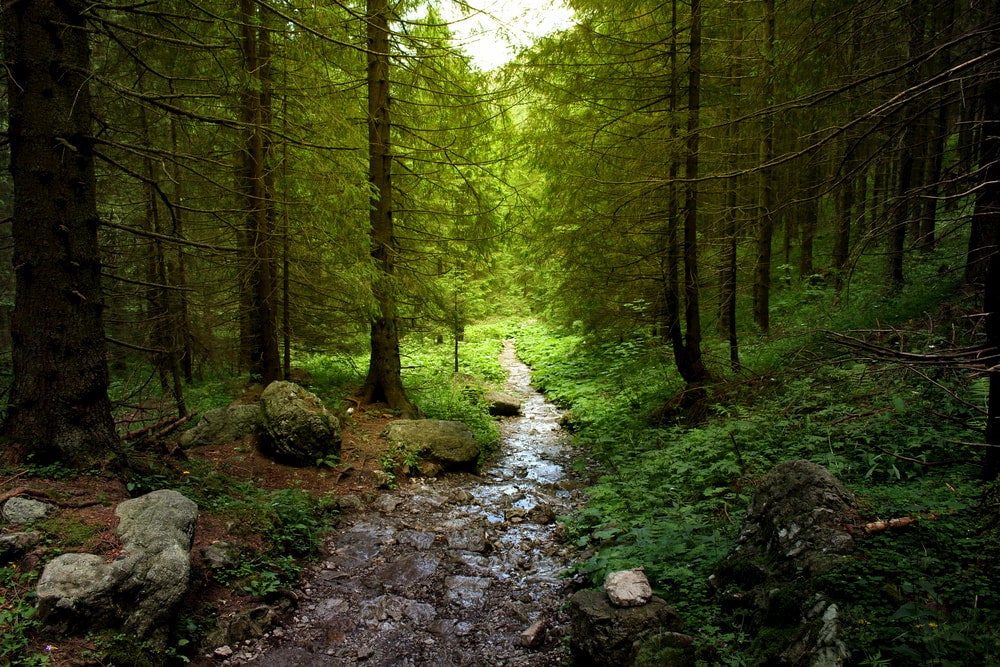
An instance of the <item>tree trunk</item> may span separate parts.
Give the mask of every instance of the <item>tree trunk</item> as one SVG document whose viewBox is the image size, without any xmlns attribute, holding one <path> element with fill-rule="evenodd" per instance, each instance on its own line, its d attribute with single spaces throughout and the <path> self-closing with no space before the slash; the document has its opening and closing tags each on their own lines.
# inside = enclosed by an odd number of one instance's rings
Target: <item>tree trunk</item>
<svg viewBox="0 0 1000 667">
<path fill-rule="evenodd" d="M 690 387 L 702 384 L 709 379 L 709 374 L 704 364 L 700 348 L 701 340 L 697 230 L 700 117 L 701 23 L 702 12 L 701 0 L 691 0 L 690 54 L 689 59 L 687 150 L 685 170 L 685 203 L 683 237 L 685 315 L 686 327 L 683 345 L 674 349 L 676 365 L 681 376 Z"/>
<path fill-rule="evenodd" d="M 801 238 L 799 261 L 799 279 L 806 282 L 814 273 L 814 241 L 819 219 L 820 167 L 821 158 L 818 152 L 809 156 L 805 174 L 806 185 L 801 190 L 804 196 L 804 201 L 800 209 L 802 217 L 800 222 Z"/>
<path fill-rule="evenodd" d="M 389 0 L 367 0 L 368 67 L 369 139 L 369 177 L 372 191 L 370 210 L 371 253 L 377 272 L 373 289 L 378 311 L 371 324 L 371 347 L 369 368 L 361 399 L 366 403 L 384 402 L 405 416 L 417 416 L 418 410 L 407 396 L 402 384 L 397 310 L 394 276 L 398 242 L 395 236 L 392 213 L 390 96 L 389 81 Z"/>
<path fill-rule="evenodd" d="M 1000 348 L 1000 242 L 1000 188 L 1000 102 L 994 94 L 985 98 L 985 120 L 981 139 L 983 148 L 980 157 L 983 168 L 982 186 L 977 197 L 973 218 L 973 224 L 984 230 L 988 230 L 989 244 L 981 248 L 975 261 L 982 263 L 977 270 L 985 276 L 983 303 L 985 313 L 986 345 Z M 987 420 L 985 430 L 985 442 L 993 447 L 987 448 L 983 466 L 983 477 L 992 480 L 1000 474 L 1000 374 L 994 370 L 989 376 L 989 396 Z"/>
<path fill-rule="evenodd" d="M 843 149 L 841 153 L 838 186 L 834 194 L 835 232 L 832 255 L 832 267 L 834 271 L 834 287 L 839 292 L 843 287 L 846 276 L 850 251 L 852 224 L 854 211 L 855 183 L 854 167 L 856 161 L 854 157 L 854 141 L 849 135 L 845 135 L 841 142 Z"/>
<path fill-rule="evenodd" d="M 4 58 L 8 77 L 10 166 L 14 193 L 12 226 L 16 291 L 12 328 L 14 378 L 4 430 L 3 460 L 10 463 L 58 461 L 83 467 L 120 450 L 107 392 L 109 381 L 104 330 L 94 164 L 89 84 L 90 54 L 82 13 L 89 4 L 70 0 L 35 0 L 8 4 L 2 12 Z"/>
<path fill-rule="evenodd" d="M 774 178 L 774 170 L 770 165 L 774 157 L 774 116 L 771 107 L 774 101 L 774 59 L 775 37 L 775 15 L 774 0 L 764 0 L 764 57 L 763 68 L 764 90 L 763 94 L 765 107 L 763 122 L 761 148 L 761 159 L 764 166 L 761 171 L 761 195 L 760 218 L 757 237 L 754 288 L 753 309 L 754 320 L 760 329 L 766 333 L 769 329 L 769 299 L 771 279 L 771 262 L 776 202 Z"/>
<path fill-rule="evenodd" d="M 240 320 L 244 328 L 243 340 L 250 374 L 265 385 L 282 377 L 278 340 L 277 311 L 277 274 L 274 248 L 273 175 L 270 170 L 271 86 L 269 28 L 259 18 L 253 0 L 241 0 L 244 69 L 249 79 L 243 98 L 246 138 L 244 158 L 244 190 L 247 206 L 245 231 L 242 237 L 246 270 L 242 305 L 245 310 Z"/>
</svg>

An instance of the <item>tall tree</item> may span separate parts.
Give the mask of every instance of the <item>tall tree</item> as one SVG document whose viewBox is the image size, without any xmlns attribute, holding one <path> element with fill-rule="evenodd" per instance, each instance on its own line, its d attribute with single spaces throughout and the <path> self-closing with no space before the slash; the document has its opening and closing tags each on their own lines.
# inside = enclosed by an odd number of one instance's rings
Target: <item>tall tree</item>
<svg viewBox="0 0 1000 667">
<path fill-rule="evenodd" d="M 390 55 L 389 30 L 390 10 L 388 0 L 368 0 L 365 20 L 367 28 L 367 70 L 369 149 L 369 178 L 372 189 L 369 218 L 371 238 L 371 252 L 376 268 L 373 290 L 377 305 L 377 311 L 371 321 L 371 346 L 369 367 L 362 393 L 364 403 L 384 402 L 405 416 L 415 416 L 418 411 L 406 394 L 401 375 L 399 320 L 396 298 L 395 274 L 399 247 L 393 224 L 390 94 Z"/>
<path fill-rule="evenodd" d="M 242 36 L 241 47 L 246 78 L 242 102 L 242 120 L 246 139 L 242 165 L 243 189 L 246 211 L 246 225 L 238 237 L 245 262 L 245 274 L 242 286 L 245 296 L 245 306 L 241 321 L 250 373 L 265 384 L 282 378 L 281 358 L 279 354 L 277 307 L 278 292 L 274 194 L 274 179 L 272 160 L 272 90 L 270 14 L 266 9 L 259 9 L 253 0 L 240 0 Z"/>
<path fill-rule="evenodd" d="M 698 242 L 699 148 L 701 131 L 702 6 L 701 0 L 692 0 L 689 33 L 687 136 L 686 146 L 683 242 L 685 315 L 686 327 L 683 346 L 675 349 L 674 355 L 678 370 L 688 385 L 697 385 L 709 380 L 709 374 L 702 357 L 701 346 L 700 289 L 698 255 Z"/>
<path fill-rule="evenodd" d="M 7 4 L 1 15 L 9 101 L 10 168 L 14 189 L 13 226 L 16 293 L 12 327 L 14 381 L 3 431 L 6 440 L 2 457 L 9 462 L 21 462 L 30 457 L 37 461 L 57 461 L 79 465 L 87 464 L 116 451 L 119 445 L 107 392 L 109 382 L 102 312 L 104 306 L 102 294 L 89 81 L 90 57 L 85 14 L 91 4 L 74 0 L 40 0 Z"/>
<path fill-rule="evenodd" d="M 775 25 L 776 21 L 774 0 L 764 0 L 763 34 L 763 61 L 762 65 L 764 113 L 762 121 L 762 132 L 760 150 L 761 167 L 760 182 L 761 187 L 755 265 L 753 312 L 755 322 L 762 331 L 768 331 L 770 324 L 770 299 L 772 240 L 774 235 L 776 208 L 775 177 L 773 164 L 775 149 L 775 118 L 772 110 L 775 100 L 774 62 L 775 58 Z"/>
</svg>

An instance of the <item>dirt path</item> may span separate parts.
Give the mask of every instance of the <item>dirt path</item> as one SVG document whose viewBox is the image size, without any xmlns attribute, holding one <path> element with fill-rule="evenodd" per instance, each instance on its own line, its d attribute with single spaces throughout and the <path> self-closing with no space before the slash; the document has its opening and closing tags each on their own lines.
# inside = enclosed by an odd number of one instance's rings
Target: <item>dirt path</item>
<svg viewBox="0 0 1000 667">
<path fill-rule="evenodd" d="M 258 644 L 238 648 L 225 665 L 249 664 L 269 667 L 327 665 L 556 665 L 569 663 L 565 645 L 566 619 L 560 609 L 568 594 L 568 583 L 559 575 L 568 566 L 571 551 L 561 542 L 555 517 L 568 512 L 578 503 L 580 482 L 573 477 L 570 450 L 558 426 L 558 411 L 530 386 L 530 373 L 507 343 L 501 359 L 510 372 L 508 390 L 523 397 L 522 416 L 503 420 L 501 454 L 480 475 L 454 474 L 402 485 L 349 515 L 327 539 L 325 557 L 308 578 L 293 619 Z"/>
</svg>

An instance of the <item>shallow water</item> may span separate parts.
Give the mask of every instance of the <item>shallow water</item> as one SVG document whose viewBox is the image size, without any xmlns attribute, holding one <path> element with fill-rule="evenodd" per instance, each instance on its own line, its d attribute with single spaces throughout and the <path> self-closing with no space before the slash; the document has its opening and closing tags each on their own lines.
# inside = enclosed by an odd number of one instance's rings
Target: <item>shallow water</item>
<svg viewBox="0 0 1000 667">
<path fill-rule="evenodd" d="M 530 369 L 517 359 L 512 341 L 506 343 L 501 359 L 509 373 L 508 391 L 522 398 L 522 415 L 501 420 L 502 446 L 480 475 L 452 474 L 402 485 L 377 497 L 366 509 L 350 515 L 327 539 L 325 559 L 304 585 L 297 611 L 285 626 L 254 645 L 239 648 L 225 664 L 288 665 L 557 665 L 569 663 L 564 640 L 568 623 L 561 609 L 570 591 L 563 574 L 574 552 L 562 543 L 556 517 L 574 510 L 579 500 L 571 464 L 573 451 L 559 424 L 560 411 L 530 386 Z M 547 629 L 539 646 L 522 646 L 521 632 L 540 621 Z"/>
</svg>

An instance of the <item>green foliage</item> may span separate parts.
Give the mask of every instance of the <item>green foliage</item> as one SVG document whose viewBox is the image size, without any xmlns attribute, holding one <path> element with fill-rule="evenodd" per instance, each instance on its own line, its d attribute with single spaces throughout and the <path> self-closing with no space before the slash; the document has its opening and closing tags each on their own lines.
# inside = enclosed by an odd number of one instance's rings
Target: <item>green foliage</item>
<svg viewBox="0 0 1000 667">
<path fill-rule="evenodd" d="M 590 489 L 587 506 L 566 521 L 569 535 L 587 556 L 578 568 L 598 585 L 609 570 L 643 565 L 656 590 L 672 603 L 696 631 L 699 649 L 712 663 L 743 664 L 753 642 L 720 616 L 708 577 L 728 550 L 757 480 L 780 461 L 802 458 L 824 465 L 860 494 L 863 512 L 874 517 L 921 516 L 916 528 L 861 540 L 859 553 L 821 585 L 851 620 L 846 637 L 860 659 L 891 660 L 893 664 L 954 664 L 996 661 L 999 634 L 985 629 L 995 627 L 1000 605 L 994 590 L 995 535 L 980 526 L 975 456 L 954 443 L 978 440 L 985 397 L 983 382 L 958 372 L 935 369 L 910 372 L 890 364 L 840 356 L 797 369 L 788 338 L 775 341 L 776 354 L 762 340 L 756 359 L 772 358 L 769 372 L 712 388 L 709 417 L 696 427 L 651 422 L 652 409 L 675 393 L 679 385 L 657 341 L 631 336 L 605 342 L 577 327 L 561 331 L 536 322 L 522 326 L 517 333 L 519 354 L 533 366 L 535 382 L 568 409 L 576 439 L 605 469 Z M 940 343 L 933 334 L 915 326 L 899 333 L 906 348 L 920 350 Z"/>
<path fill-rule="evenodd" d="M 38 571 L 21 572 L 15 563 L 8 563 L 0 567 L 0 588 L 13 592 L 11 596 L 0 600 L 0 661 L 11 666 L 28 666 L 48 664 L 49 657 L 48 653 L 29 653 L 27 649 L 31 641 L 31 633 L 37 626 L 37 622 L 34 618 L 34 587 L 38 575 Z"/>
</svg>

